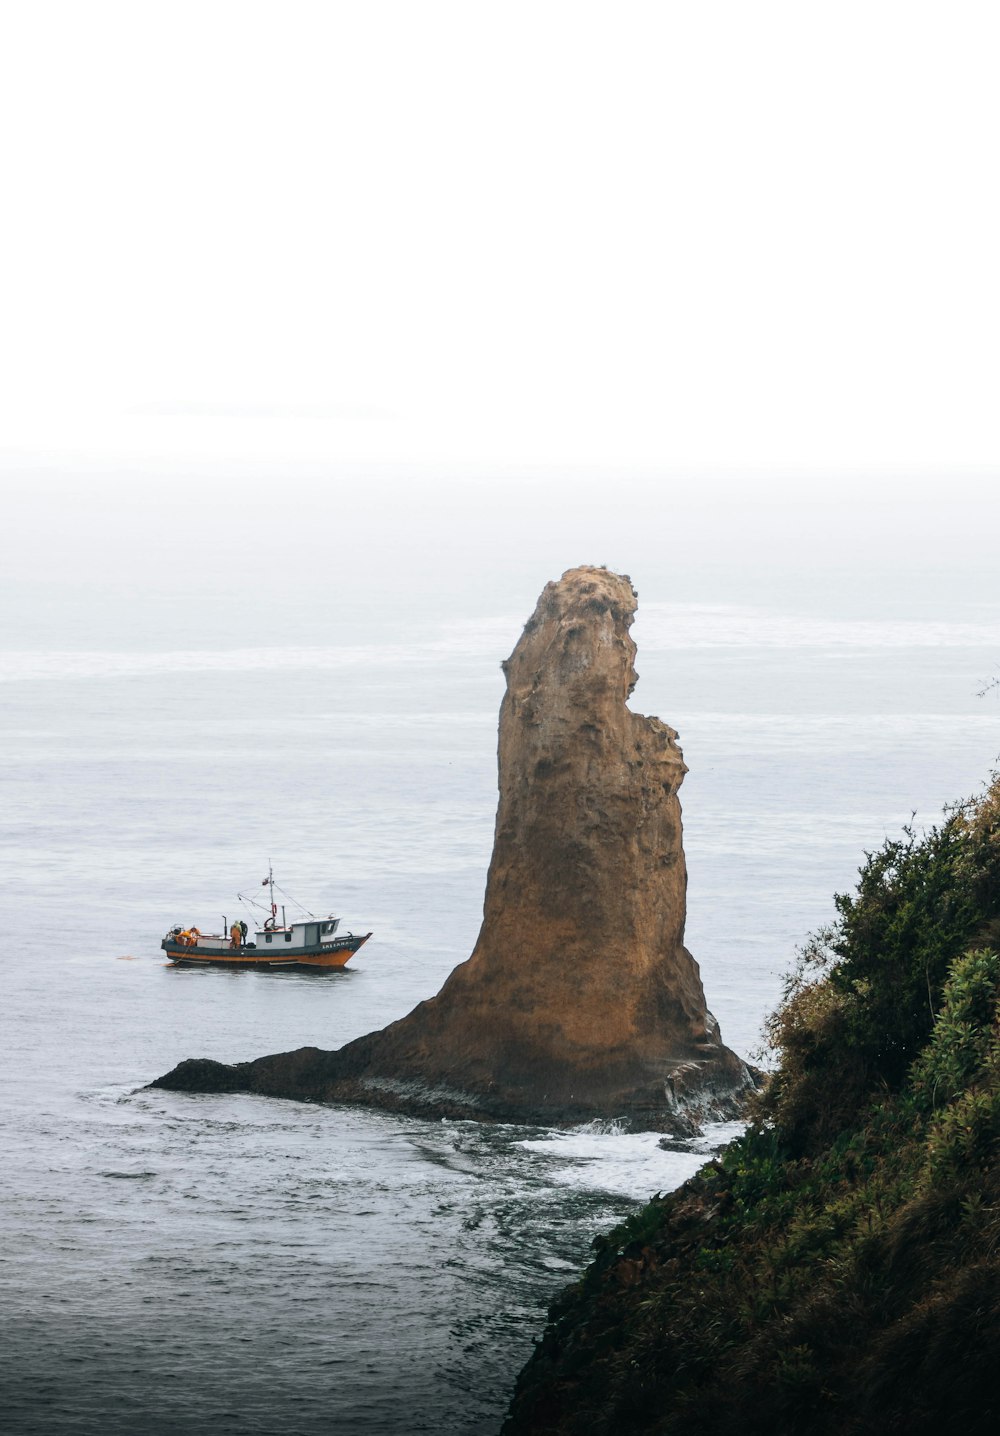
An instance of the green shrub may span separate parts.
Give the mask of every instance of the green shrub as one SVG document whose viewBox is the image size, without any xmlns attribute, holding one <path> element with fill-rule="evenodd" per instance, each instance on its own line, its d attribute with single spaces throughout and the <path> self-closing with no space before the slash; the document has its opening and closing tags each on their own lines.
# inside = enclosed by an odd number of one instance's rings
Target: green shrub
<svg viewBox="0 0 1000 1436">
<path fill-rule="evenodd" d="M 837 895 L 838 923 L 818 934 L 806 947 L 786 988 L 785 1000 L 769 1022 L 768 1038 L 779 1059 L 776 1075 L 759 1103 L 758 1116 L 777 1125 L 793 1150 L 809 1153 L 824 1149 L 839 1133 L 857 1124 L 880 1093 L 898 1092 L 936 1023 L 952 966 L 970 947 L 985 940 L 1000 945 L 1000 779 L 996 779 L 981 799 L 953 811 L 942 824 L 919 836 L 911 829 L 865 858 L 855 895 Z M 979 998 L 967 993 L 965 1017 L 955 1008 L 950 1038 L 941 1037 L 942 1078 L 950 1062 L 953 1082 L 962 1083 L 965 1062 L 974 1060 L 975 1035 L 962 1024 L 984 1022 L 982 976 L 975 978 L 970 968 L 963 982 L 978 983 Z"/>
<path fill-rule="evenodd" d="M 953 963 L 929 1042 L 914 1064 L 910 1078 L 910 1087 L 918 1103 L 929 1110 L 948 1104 L 982 1074 L 997 1048 L 996 1028 L 1000 998 L 1000 956 L 992 950 L 980 950 L 965 954 Z"/>
</svg>

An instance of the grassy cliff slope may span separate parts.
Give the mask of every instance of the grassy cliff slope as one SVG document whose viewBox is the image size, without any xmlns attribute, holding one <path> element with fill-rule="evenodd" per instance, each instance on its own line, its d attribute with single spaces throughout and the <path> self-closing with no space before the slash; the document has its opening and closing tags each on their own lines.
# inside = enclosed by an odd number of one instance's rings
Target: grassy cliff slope
<svg viewBox="0 0 1000 1436">
<path fill-rule="evenodd" d="M 554 1304 L 544 1336 L 519 1379 L 504 1436 L 583 1433 L 590 1436 L 823 1433 L 993 1433 L 1000 1425 L 1000 779 L 978 801 L 963 806 L 927 835 L 909 833 L 867 857 L 855 895 L 837 897 L 837 925 L 811 943 L 770 1026 L 779 1066 L 746 1135 L 676 1192 L 656 1199 L 595 1246 L 596 1257 L 580 1281 Z"/>
</svg>

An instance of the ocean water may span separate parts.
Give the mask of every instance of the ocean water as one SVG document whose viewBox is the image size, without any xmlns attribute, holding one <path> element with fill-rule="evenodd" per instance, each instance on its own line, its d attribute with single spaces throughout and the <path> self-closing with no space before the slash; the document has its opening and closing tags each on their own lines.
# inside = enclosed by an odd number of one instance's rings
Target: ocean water
<svg viewBox="0 0 1000 1436">
<path fill-rule="evenodd" d="M 0 1232 L 0 1373 L 4 1430 L 14 1433 L 414 1433 L 466 1436 L 497 1431 L 514 1378 L 542 1327 L 546 1303 L 585 1263 L 593 1236 L 692 1173 L 732 1128 L 710 1130 L 686 1152 L 663 1152 L 654 1133 L 624 1133 L 612 1121 L 567 1132 L 442 1122 L 236 1096 L 187 1096 L 143 1089 L 185 1055 L 237 1060 L 308 1044 L 333 1047 L 397 1018 L 434 991 L 475 942 L 492 839 L 500 668 L 528 611 L 500 596 L 414 615 L 353 614 L 324 646 L 321 624 L 262 624 L 259 638 L 170 619 L 161 593 L 159 616 L 98 645 L 99 623 L 24 624 L 0 653 L 0 768 L 5 919 L 0 930 L 3 1198 Z M 832 915 L 832 892 L 849 888 L 865 850 L 981 786 L 1000 754 L 1000 707 L 977 693 L 1000 660 L 1000 605 L 980 600 L 939 608 L 757 601 L 673 602 L 655 597 L 640 606 L 637 711 L 657 713 L 679 730 L 690 772 L 681 791 L 689 871 L 689 939 L 726 1042 L 751 1055 L 798 944 Z M 189 971 L 164 964 L 158 938 L 176 920 L 209 928 L 266 874 L 268 860 L 295 899 L 375 936 L 343 973 Z"/>
</svg>

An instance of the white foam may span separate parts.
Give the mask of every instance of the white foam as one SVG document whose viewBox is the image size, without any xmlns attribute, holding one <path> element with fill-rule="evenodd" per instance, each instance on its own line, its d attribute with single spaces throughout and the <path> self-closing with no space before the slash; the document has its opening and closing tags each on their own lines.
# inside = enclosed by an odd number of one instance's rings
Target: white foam
<svg viewBox="0 0 1000 1436">
<path fill-rule="evenodd" d="M 671 604 L 651 602 L 642 605 L 633 631 L 642 652 L 725 647 L 752 648 L 847 648 L 856 649 L 966 647 L 995 647 L 1000 639 L 996 622 L 949 621 L 938 619 L 833 619 L 738 605 Z"/>
<path fill-rule="evenodd" d="M 627 1132 L 619 1122 L 592 1122 L 568 1131 L 553 1131 L 541 1138 L 525 1139 L 518 1145 L 546 1160 L 546 1177 L 555 1185 L 609 1192 L 645 1199 L 655 1193 L 672 1190 L 693 1175 L 709 1158 L 714 1149 L 738 1136 L 745 1129 L 742 1123 L 707 1124 L 702 1137 L 692 1140 L 683 1151 L 664 1150 L 659 1144 L 662 1134 L 654 1132 Z"/>
<path fill-rule="evenodd" d="M 0 682 L 154 676 L 185 673 L 225 673 L 302 670 L 333 670 L 346 668 L 391 666 L 431 659 L 433 650 L 403 645 L 308 647 L 270 647 L 142 652 L 101 650 L 0 651 Z"/>
<path fill-rule="evenodd" d="M 323 646 L 269 646 L 148 652 L 107 650 L 0 651 L 0 682 L 48 679 L 105 678 L 204 672 L 229 673 L 303 669 L 322 670 L 439 662 L 444 657 L 481 659 L 484 654 L 506 655 L 518 637 L 522 625 L 511 615 L 454 620 L 429 631 L 416 642 Z M 646 602 L 639 612 L 633 632 L 643 652 L 725 648 L 913 649 L 928 648 L 996 648 L 1000 640 L 998 622 L 933 619 L 833 619 L 745 606 L 720 604 L 673 604 Z"/>
</svg>

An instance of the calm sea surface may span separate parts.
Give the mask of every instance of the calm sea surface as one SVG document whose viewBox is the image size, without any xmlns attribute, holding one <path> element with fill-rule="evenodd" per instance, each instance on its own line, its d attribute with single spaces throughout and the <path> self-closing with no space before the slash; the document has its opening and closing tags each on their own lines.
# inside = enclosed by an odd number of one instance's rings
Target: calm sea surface
<svg viewBox="0 0 1000 1436">
<path fill-rule="evenodd" d="M 499 608 L 464 621 L 374 622 L 340 646 L 286 643 L 87 647 L 85 638 L 0 651 L 0 776 L 2 783 L 3 1212 L 0 1233 L 0 1372 L 4 1429 L 12 1433 L 455 1433 L 494 1433 L 550 1297 L 582 1267 L 593 1236 L 696 1169 L 718 1131 L 687 1153 L 660 1152 L 656 1136 L 593 1126 L 570 1132 L 433 1122 L 236 1096 L 181 1096 L 142 1088 L 189 1054 L 234 1061 L 306 1044 L 333 1047 L 397 1018 L 435 990 L 475 943 L 492 838 L 499 669 L 528 613 Z M 649 603 L 640 607 L 637 711 L 657 713 L 678 728 L 690 772 L 682 790 L 690 877 L 688 938 L 727 1043 L 749 1054 L 799 942 L 832 915 L 831 893 L 850 886 L 863 853 L 908 821 L 933 822 L 944 803 L 976 790 L 1000 753 L 997 699 L 975 695 L 1000 660 L 1000 607 L 980 603 L 943 614 L 829 617 L 789 607 Z M 176 921 L 211 929 L 266 874 L 268 859 L 293 897 L 375 936 L 342 974 L 190 972 L 164 965 L 158 939 Z"/>
</svg>

